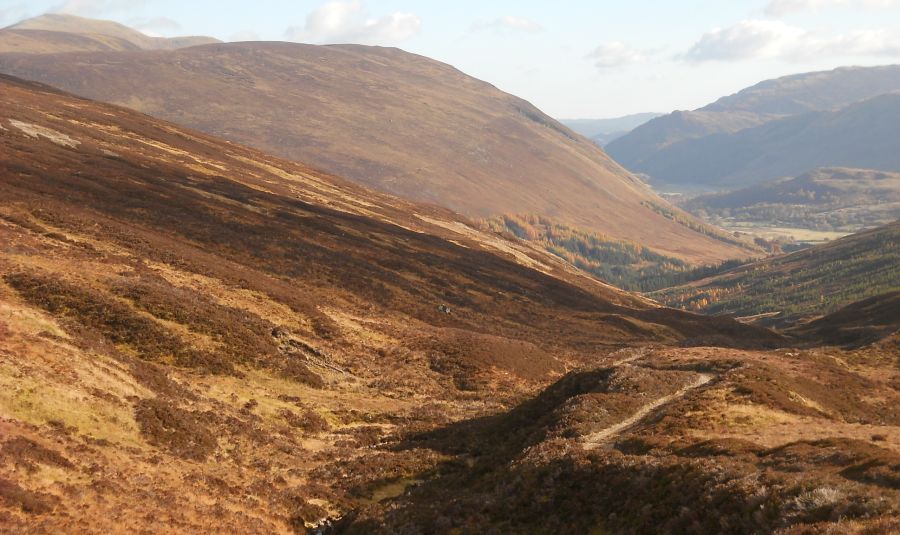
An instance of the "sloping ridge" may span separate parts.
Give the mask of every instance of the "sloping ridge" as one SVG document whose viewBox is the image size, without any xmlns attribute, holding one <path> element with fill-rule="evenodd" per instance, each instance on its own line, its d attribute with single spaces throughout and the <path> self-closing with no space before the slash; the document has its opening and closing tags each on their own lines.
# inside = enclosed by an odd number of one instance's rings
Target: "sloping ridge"
<svg viewBox="0 0 900 535">
<path fill-rule="evenodd" d="M 752 254 L 738 246 L 714 240 L 651 210 L 645 203 L 667 205 L 644 184 L 613 161 L 602 150 L 527 103 L 442 63 L 396 49 L 350 45 L 320 46 L 286 43 L 230 43 L 167 51 L 96 52 L 60 55 L 4 55 L 0 61 L 0 71 L 49 84 L 89 98 L 115 103 L 319 168 L 378 189 L 415 200 L 436 203 L 478 218 L 514 212 L 541 215 L 647 246 L 690 261 L 709 262 Z"/>
<path fill-rule="evenodd" d="M 723 97 L 699 111 L 744 111 L 765 115 L 781 116 L 798 114 L 810 111 L 835 110 L 856 102 L 900 89 L 900 64 L 871 67 L 841 67 L 833 70 L 797 74 L 764 81 L 732 95 Z"/>
<path fill-rule="evenodd" d="M 793 178 L 768 181 L 730 192 L 702 195 L 689 200 L 682 206 L 693 213 L 703 211 L 714 218 L 732 218 L 736 221 L 747 221 L 792 228 L 821 229 L 823 225 L 841 231 L 857 231 L 864 228 L 888 224 L 900 218 L 900 173 L 848 168 L 819 168 Z"/>
<path fill-rule="evenodd" d="M 896 173 L 867 169 L 832 167 L 812 170 L 796 177 L 765 182 L 737 190 L 701 196 L 690 200 L 686 204 L 690 209 L 701 208 L 741 208 L 761 204 L 778 204 L 791 205 L 841 203 L 851 207 L 855 203 L 873 205 L 881 203 L 894 203 L 900 200 L 900 173 Z M 899 212 L 893 219 L 900 218 Z"/>
</svg>

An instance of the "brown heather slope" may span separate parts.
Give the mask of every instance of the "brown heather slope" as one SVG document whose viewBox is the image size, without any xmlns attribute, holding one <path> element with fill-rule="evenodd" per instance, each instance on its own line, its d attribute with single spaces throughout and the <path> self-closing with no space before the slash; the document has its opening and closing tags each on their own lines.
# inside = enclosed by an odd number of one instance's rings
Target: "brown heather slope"
<svg viewBox="0 0 900 535">
<path fill-rule="evenodd" d="M 0 30 L 0 52 L 35 54 L 60 53 L 83 51 L 95 51 L 176 49 L 203 44 L 220 42 L 214 38 L 204 37 L 189 37 L 167 38 L 152 37 L 120 24 L 109 21 L 102 21 L 61 14 L 47 14 L 18 23 Z"/>
<path fill-rule="evenodd" d="M 846 534 L 889 535 L 900 531 L 900 400 L 897 352 L 875 348 L 852 352 L 820 349 L 762 352 L 696 348 L 622 351 L 613 366 L 576 371 L 510 411 L 455 423 L 428 432 L 411 435 L 385 450 L 435 452 L 452 458 L 400 497 L 369 505 L 334 522 L 326 534 L 455 533 L 572 534 L 762 534 L 821 535 Z"/>
<path fill-rule="evenodd" d="M 533 214 L 634 242 L 691 262 L 706 263 L 753 255 L 753 250 L 714 239 L 652 209 L 649 205 L 670 206 L 591 143 L 526 102 L 440 62 L 396 49 L 348 45 L 322 46 L 272 42 L 219 44 L 171 51 L 96 52 L 60 55 L 2 55 L 0 71 L 45 83 L 89 98 L 114 103 L 321 169 L 405 198 L 435 203 L 477 218 L 510 213 Z M 677 212 L 696 224 L 692 216 Z"/>
<path fill-rule="evenodd" d="M 696 343 L 716 339 L 737 345 L 781 342 L 768 331 L 663 308 L 590 279 L 548 255 L 476 230 L 446 209 L 414 205 L 277 158 L 182 129 L 127 110 L 83 100 L 28 82 L 0 77 L 0 526 L 7 531 L 102 533 L 128 531 L 286 533 L 402 493 L 404 477 L 424 477 L 448 457 L 431 449 L 390 450 L 378 445 L 466 418 L 502 411 L 571 368 L 610 361 L 609 353 L 620 345 Z"/>
</svg>

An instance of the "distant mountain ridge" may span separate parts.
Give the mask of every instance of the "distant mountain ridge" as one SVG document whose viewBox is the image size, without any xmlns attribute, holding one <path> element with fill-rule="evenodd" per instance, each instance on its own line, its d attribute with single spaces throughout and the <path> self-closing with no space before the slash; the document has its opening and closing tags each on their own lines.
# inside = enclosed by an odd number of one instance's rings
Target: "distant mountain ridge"
<svg viewBox="0 0 900 535">
<path fill-rule="evenodd" d="M 852 103 L 883 94 L 900 90 L 900 65 L 870 67 L 841 67 L 833 70 L 798 74 L 765 81 L 731 95 L 723 97 L 699 110 L 708 112 L 745 111 L 761 115 L 780 116 L 794 115 L 810 111 L 835 110 Z"/>
<path fill-rule="evenodd" d="M 150 36 L 121 24 L 110 21 L 102 21 L 64 14 L 48 14 L 25 20 L 0 30 L 0 52 L 24 53 L 28 54 L 62 52 L 91 51 L 154 50 L 171 50 L 204 44 L 221 43 L 217 38 L 196 36 L 168 38 Z"/>
<path fill-rule="evenodd" d="M 560 120 L 563 124 L 575 131 L 591 139 L 602 147 L 614 140 L 625 135 L 635 128 L 653 119 L 664 115 L 659 113 L 647 112 L 613 118 L 593 119 L 566 119 Z"/>
<path fill-rule="evenodd" d="M 866 227 L 886 224 L 900 218 L 900 174 L 872 170 L 839 168 L 821 168 L 793 178 L 765 182 L 731 192 L 705 195 L 693 198 L 682 205 L 691 212 L 714 221 L 729 219 L 736 221 L 821 230 L 856 231 Z"/>
<path fill-rule="evenodd" d="M 834 166 L 861 167 L 896 170 L 892 167 L 879 167 L 879 158 L 891 161 L 889 152 L 875 153 L 868 145 L 847 143 L 841 148 L 834 139 L 827 139 L 831 150 L 792 161 L 789 154 L 770 154 L 766 142 L 774 136 L 782 136 L 769 144 L 778 147 L 793 143 L 792 149 L 803 155 L 814 151 L 828 132 L 819 132 L 816 128 L 827 128 L 828 118 L 865 101 L 887 104 L 878 97 L 900 91 L 900 65 L 878 67 L 846 67 L 831 71 L 800 74 L 763 82 L 694 111 L 679 111 L 650 121 L 606 147 L 611 156 L 630 170 L 648 175 L 654 183 L 679 191 L 694 189 L 724 189 L 770 179 L 796 175 L 817 167 Z M 789 138 L 792 127 L 796 135 L 803 129 L 803 138 L 811 141 L 808 147 Z M 780 161 L 769 166 L 751 162 L 773 158 Z M 865 137 L 865 132 L 853 130 L 853 135 Z M 815 124 L 816 117 L 823 118 L 824 124 Z M 836 148 L 843 158 L 831 154 Z M 737 157 L 738 162 L 723 162 Z M 833 157 L 829 159 L 822 158 L 823 153 Z"/>
<path fill-rule="evenodd" d="M 731 189 L 778 178 L 797 175 L 819 167 L 842 167 L 900 171 L 900 93 L 890 93 L 852 104 L 839 110 L 809 112 L 772 121 L 731 133 L 719 133 L 670 145 L 649 155 L 641 164 L 641 170 L 654 178 L 654 182 L 671 186 L 690 185 L 712 190 Z"/>
<path fill-rule="evenodd" d="M 472 217 L 490 217 L 505 213 L 536 214 L 646 246 L 689 262 L 708 263 L 754 254 L 748 248 L 715 240 L 683 223 L 692 217 L 666 217 L 648 206 L 669 206 L 646 185 L 607 156 L 603 151 L 525 101 L 443 63 L 397 49 L 354 45 L 321 46 L 282 42 L 213 44 L 173 50 L 96 51 L 60 54 L 0 54 L 0 72 L 44 83 L 93 99 L 115 103 L 312 166 L 398 196 L 442 205 Z"/>
</svg>

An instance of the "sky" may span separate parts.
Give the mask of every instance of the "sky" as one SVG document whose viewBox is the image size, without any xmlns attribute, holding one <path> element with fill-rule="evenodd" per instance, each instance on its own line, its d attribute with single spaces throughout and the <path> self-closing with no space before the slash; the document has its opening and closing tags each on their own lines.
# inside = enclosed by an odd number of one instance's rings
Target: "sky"
<svg viewBox="0 0 900 535">
<path fill-rule="evenodd" d="M 286 40 L 319 44 L 348 42 L 398 47 L 452 64 L 461 70 L 526 99 L 557 118 L 604 118 L 642 112 L 666 112 L 678 109 L 694 109 L 760 81 L 784 75 L 852 65 L 900 64 L 900 0 L 511 0 L 449 1 L 379 0 L 0 0 L 0 27 L 50 11 L 118 21 L 155 36 L 208 35 L 224 40 Z"/>
</svg>

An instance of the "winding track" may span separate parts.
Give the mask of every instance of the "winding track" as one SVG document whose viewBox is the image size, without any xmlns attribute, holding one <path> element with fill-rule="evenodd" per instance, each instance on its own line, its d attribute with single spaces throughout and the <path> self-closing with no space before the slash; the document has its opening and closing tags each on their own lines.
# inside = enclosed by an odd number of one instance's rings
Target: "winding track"
<svg viewBox="0 0 900 535">
<path fill-rule="evenodd" d="M 700 374 L 694 382 L 681 388 L 675 392 L 644 405 L 627 419 L 611 426 L 585 436 L 582 439 L 584 449 L 589 450 L 597 449 L 629 428 L 637 424 L 655 410 L 685 396 L 688 392 L 706 385 L 716 377 L 711 374 Z M 613 364 L 614 367 L 625 366 L 630 366 L 632 362 L 646 355 L 646 350 L 640 349 L 634 355 L 620 360 Z"/>
</svg>

